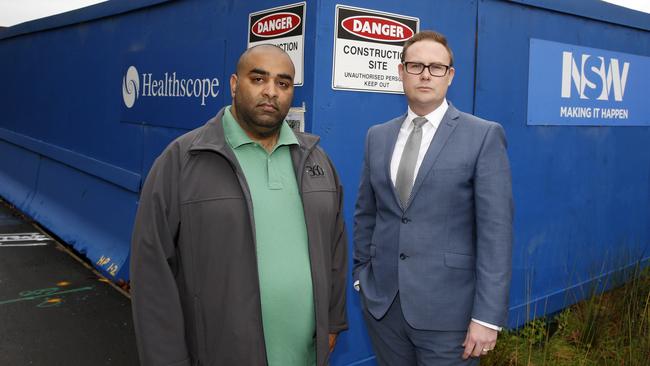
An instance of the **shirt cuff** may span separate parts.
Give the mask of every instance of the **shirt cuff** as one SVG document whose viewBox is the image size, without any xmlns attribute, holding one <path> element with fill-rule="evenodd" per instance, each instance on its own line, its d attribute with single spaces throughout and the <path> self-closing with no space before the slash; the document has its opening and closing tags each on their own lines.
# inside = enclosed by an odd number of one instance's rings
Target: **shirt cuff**
<svg viewBox="0 0 650 366">
<path fill-rule="evenodd" d="M 501 327 L 488 323 L 472 318 L 471 320 L 476 323 L 484 326 L 491 329 L 495 330 L 499 332 L 502 330 L 502 327 Z"/>
<path fill-rule="evenodd" d="M 358 292 L 360 291 L 360 284 L 359 280 L 356 280 L 353 284 L 354 289 Z"/>
</svg>

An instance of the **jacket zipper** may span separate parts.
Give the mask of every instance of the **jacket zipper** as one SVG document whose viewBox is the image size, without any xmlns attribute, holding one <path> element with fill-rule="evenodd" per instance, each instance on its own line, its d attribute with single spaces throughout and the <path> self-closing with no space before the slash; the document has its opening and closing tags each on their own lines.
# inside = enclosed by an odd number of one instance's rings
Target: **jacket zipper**
<svg viewBox="0 0 650 366">
<path fill-rule="evenodd" d="M 307 150 L 299 164 L 300 168 L 298 176 L 299 193 L 303 209 L 303 215 L 307 231 L 308 241 L 308 249 L 310 260 L 310 268 L 312 287 L 312 292 L 314 299 L 314 317 L 316 334 L 314 342 L 314 349 L 317 365 L 318 366 L 318 348 L 319 350 L 318 341 L 318 326 L 317 322 L 318 316 L 318 306 L 317 306 L 319 298 L 316 289 L 314 267 L 311 263 L 313 257 L 312 242 L 309 236 L 308 220 L 305 213 L 303 191 L 304 193 L 303 181 L 304 171 L 306 167 L 306 162 L 313 150 Z"/>
<path fill-rule="evenodd" d="M 254 252 L 256 253 L 256 245 L 255 224 L 251 204 L 252 200 L 245 177 L 241 171 L 233 161 L 225 154 L 217 149 L 210 146 L 201 146 L 190 150 L 190 152 L 212 152 L 221 156 L 228 162 L 235 173 L 246 199 L 246 203 L 251 224 L 252 237 L 253 237 Z M 307 227 L 308 241 L 308 249 L 310 260 L 310 271 L 312 279 L 312 292 L 314 299 L 314 308 L 316 333 L 315 346 L 316 359 L 318 362 L 318 338 L 317 311 L 318 297 L 314 280 L 314 268 L 311 264 L 313 253 L 310 243 L 309 230 Z M 306 226 L 308 225 L 304 207 L 303 186 L 303 175 L 307 160 L 315 147 L 308 149 L 298 145 L 298 149 L 304 149 L 305 153 L 301 158 L 299 165 L 300 169 L 297 177 L 298 181 L 300 199 L 303 205 L 303 214 Z M 268 366 L 268 357 L 266 352 L 266 348 L 263 323 L 261 315 L 262 314 L 261 295 L 258 302 L 259 318 L 259 326 L 262 332 L 262 347 L 265 363 Z M 259 269 L 256 259 L 255 264 L 255 275 L 257 279 L 257 287 L 258 293 L 262 293 L 259 287 Z"/>
<path fill-rule="evenodd" d="M 251 204 L 252 200 L 245 177 L 235 163 L 225 154 L 214 148 L 206 146 L 202 146 L 194 149 L 190 149 L 191 152 L 210 152 L 215 153 L 223 157 L 230 165 L 237 178 L 245 198 L 248 213 L 251 224 L 251 232 L 253 240 L 253 253 L 256 253 L 256 245 L 255 224 Z M 264 328 L 262 319 L 262 315 L 261 294 L 258 303 L 259 323 L 259 329 L 261 330 L 262 350 L 264 358 L 264 364 L 268 366 L 268 357 L 266 351 L 266 347 L 264 335 Z M 258 295 L 262 293 L 259 287 L 259 271 L 257 259 L 254 261 L 255 265 L 255 276 L 257 280 L 257 287 Z"/>
</svg>

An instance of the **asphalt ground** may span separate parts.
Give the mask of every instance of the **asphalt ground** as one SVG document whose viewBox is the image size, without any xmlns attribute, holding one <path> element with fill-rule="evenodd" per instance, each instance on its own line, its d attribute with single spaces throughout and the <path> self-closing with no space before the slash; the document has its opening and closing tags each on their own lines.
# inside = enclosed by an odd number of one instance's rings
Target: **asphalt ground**
<svg viewBox="0 0 650 366">
<path fill-rule="evenodd" d="M 44 232 L 36 225 L 8 206 L 4 201 L 0 200 L 0 366 L 45 365 L 78 365 L 82 366 L 109 365 L 131 366 L 139 364 L 131 315 L 131 305 L 126 293 L 111 284 L 80 259 L 69 249 Z"/>
</svg>

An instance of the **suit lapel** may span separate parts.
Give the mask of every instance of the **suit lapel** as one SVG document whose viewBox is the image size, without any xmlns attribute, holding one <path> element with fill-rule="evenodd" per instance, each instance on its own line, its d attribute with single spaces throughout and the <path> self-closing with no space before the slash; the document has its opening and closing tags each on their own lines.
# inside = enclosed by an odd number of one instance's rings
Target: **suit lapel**
<svg viewBox="0 0 650 366">
<path fill-rule="evenodd" d="M 456 127 L 458 122 L 459 114 L 458 110 L 449 103 L 449 107 L 436 131 L 432 141 L 426 153 L 423 161 L 418 171 L 411 194 L 411 199 L 409 202 L 409 206 L 413 197 L 415 197 L 424 179 L 432 168 L 439 154 Z"/>
<path fill-rule="evenodd" d="M 384 146 L 386 147 L 383 159 L 385 160 L 383 165 L 385 168 L 384 175 L 385 173 L 385 178 L 391 188 L 395 201 L 400 208 L 401 205 L 398 193 L 396 190 L 391 178 L 391 162 L 393 153 L 396 143 L 399 132 L 402 125 L 407 115 L 405 114 L 401 116 L 396 118 L 388 124 L 388 128 L 384 142 Z"/>
</svg>

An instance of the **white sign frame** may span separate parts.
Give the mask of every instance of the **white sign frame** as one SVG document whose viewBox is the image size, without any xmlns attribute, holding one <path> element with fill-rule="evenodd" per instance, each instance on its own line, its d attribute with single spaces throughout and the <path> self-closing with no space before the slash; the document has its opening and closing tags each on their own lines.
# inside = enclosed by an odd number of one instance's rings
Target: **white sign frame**
<svg viewBox="0 0 650 366">
<path fill-rule="evenodd" d="M 295 3 L 257 11 L 249 14 L 248 20 L 247 41 L 247 48 L 262 44 L 273 44 L 284 49 L 290 57 L 295 66 L 294 86 L 304 86 L 304 61 L 305 43 L 306 21 L 306 1 L 301 2 Z M 302 6 L 301 24 L 302 32 L 300 36 L 282 37 L 276 38 L 266 41 L 251 42 L 252 25 L 251 22 L 253 17 L 263 14 L 269 15 L 273 13 L 278 13 L 285 9 L 296 7 Z M 292 52 L 292 50 L 287 50 L 280 45 L 286 43 L 289 38 L 293 42 L 299 42 L 299 52 Z"/>
<path fill-rule="evenodd" d="M 334 39 L 332 62 L 332 79 L 331 86 L 333 90 L 355 91 L 379 93 L 398 94 L 404 94 L 402 84 L 397 71 L 397 66 L 400 61 L 394 62 L 390 65 L 392 69 L 386 70 L 383 75 L 378 76 L 384 76 L 388 73 L 393 74 L 392 77 L 397 77 L 399 81 L 393 80 L 387 81 L 399 83 L 399 87 L 394 87 L 391 91 L 384 88 L 371 87 L 365 88 L 361 88 L 357 86 L 350 85 L 346 85 L 344 80 L 337 79 L 337 48 L 339 21 L 339 10 L 343 9 L 362 12 L 369 13 L 379 16 L 386 16 L 405 19 L 416 23 L 416 27 L 414 34 L 420 31 L 420 18 L 401 14 L 392 13 L 376 10 L 337 4 L 335 8 L 334 25 L 334 29 L 333 33 Z M 389 45 L 396 50 L 398 48 L 401 53 L 399 46 Z M 339 63 L 339 71 L 346 66 Z M 342 63 L 342 57 L 338 57 L 338 61 Z M 349 42 L 358 42 L 356 41 L 351 41 L 345 40 Z"/>
</svg>

